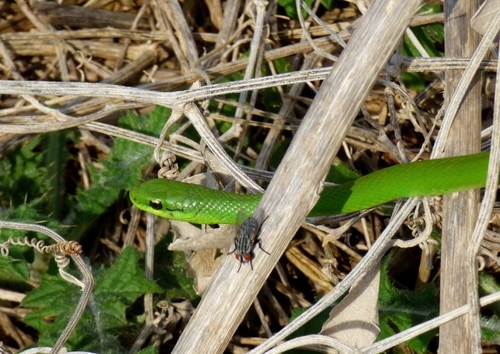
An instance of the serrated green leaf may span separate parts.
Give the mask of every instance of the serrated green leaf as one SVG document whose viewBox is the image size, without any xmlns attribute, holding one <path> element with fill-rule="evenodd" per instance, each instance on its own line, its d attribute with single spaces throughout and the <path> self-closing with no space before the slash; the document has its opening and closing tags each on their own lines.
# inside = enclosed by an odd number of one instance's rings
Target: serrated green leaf
<svg viewBox="0 0 500 354">
<path fill-rule="evenodd" d="M 126 247 L 111 267 L 100 272 L 97 277 L 98 281 L 95 292 L 96 295 L 118 294 L 122 298 L 127 301 L 132 302 L 136 300 L 141 294 L 162 291 L 162 289 L 154 282 L 146 278 L 144 274 L 144 270 L 139 266 L 139 253 L 132 247 Z"/>
<path fill-rule="evenodd" d="M 479 276 L 479 283 L 482 294 L 491 294 L 500 291 L 500 283 L 492 276 L 488 274 L 484 273 L 480 273 Z"/>
<path fill-rule="evenodd" d="M 23 204 L 27 201 L 41 196 L 50 186 L 45 176 L 46 172 L 44 165 L 44 156 L 37 151 L 42 142 L 42 136 L 36 136 L 26 144 L 19 146 L 1 159 L 0 160 L 0 173 L 2 177 L 0 180 L 0 195 L 3 208 L 15 207 Z"/>
<path fill-rule="evenodd" d="M 35 308 L 38 309 L 26 315 L 25 322 L 37 330 L 40 334 L 39 342 L 44 345 L 52 345 L 58 337 L 69 319 L 70 314 L 73 312 L 80 295 L 79 289 L 74 285 L 69 284 L 60 277 L 49 274 L 45 274 L 42 279 L 39 287 L 28 293 L 21 305 L 26 308 Z"/>
<path fill-rule="evenodd" d="M 116 330 L 127 325 L 126 310 L 141 296 L 146 293 L 162 292 L 162 289 L 154 282 L 146 278 L 143 270 L 139 265 L 139 256 L 136 250 L 131 247 L 127 247 L 121 254 L 114 264 L 108 269 L 99 273 L 97 277 L 97 283 L 95 292 L 96 302 L 100 310 L 101 323 L 103 330 Z"/>
<path fill-rule="evenodd" d="M 146 293 L 151 293 L 163 290 L 152 281 L 147 279 L 140 265 L 138 253 L 131 247 L 124 250 L 109 269 L 101 269 L 96 277 L 96 289 L 88 308 L 68 342 L 66 347 L 74 350 L 78 349 L 106 353 L 122 353 L 126 351 L 122 346 L 123 340 L 119 336 L 127 335 L 132 329 L 135 333 L 141 325 L 126 317 L 127 311 L 138 298 Z M 40 287 L 30 292 L 23 302 L 22 307 L 37 308 L 26 316 L 26 323 L 36 329 L 40 335 L 39 345 L 53 345 L 68 321 L 75 308 L 81 294 L 80 290 L 74 285 L 68 283 L 58 276 L 46 274 L 43 278 Z"/>
<path fill-rule="evenodd" d="M 88 166 L 92 182 L 91 188 L 87 190 L 80 190 L 76 198 L 79 203 L 79 211 L 74 219 L 81 224 L 90 223 L 98 216 L 105 212 L 117 199 L 122 191 L 127 190 L 136 185 L 140 182 L 143 168 L 151 161 L 154 148 L 127 140 L 118 138 L 114 140 L 114 145 L 107 158 L 101 161 L 103 168 L 98 170 L 92 166 Z M 163 107 L 158 107 L 148 116 L 137 116 L 130 112 L 119 120 L 120 125 L 147 134 L 158 135 L 166 121 L 169 110 Z"/>
<path fill-rule="evenodd" d="M 139 354 L 156 354 L 158 353 L 156 349 L 152 347 L 148 347 L 143 349 L 136 353 Z"/>
<path fill-rule="evenodd" d="M 29 279 L 29 271 L 28 264 L 23 260 L 17 260 L 10 257 L 0 257 L 0 284 L 13 283 L 26 283 Z"/>
<path fill-rule="evenodd" d="M 394 287 L 387 276 L 387 268 L 388 260 L 386 259 L 382 265 L 379 298 L 380 334 L 378 340 L 386 338 L 392 335 L 412 327 L 427 320 L 431 319 L 438 315 L 439 311 L 436 299 L 434 294 L 435 290 L 432 284 L 416 291 L 400 290 Z M 430 341 L 435 335 L 436 331 L 430 331 L 410 340 L 406 343 L 417 353 L 426 353 Z"/>
<path fill-rule="evenodd" d="M 128 129 L 136 131 L 147 135 L 154 136 L 158 136 L 159 132 L 160 132 L 171 113 L 170 109 L 162 106 L 158 106 L 150 112 L 148 116 L 143 115 L 139 116 L 130 111 L 124 116 L 119 119 L 119 126 Z"/>
<path fill-rule="evenodd" d="M 479 292 L 481 296 L 492 294 L 500 291 L 500 284 L 495 277 L 492 276 L 483 272 L 479 273 Z M 493 322 L 498 321 L 500 314 L 500 302 L 496 302 L 491 304 L 486 307 L 492 313 L 491 318 L 493 318 Z M 488 316 L 483 319 L 487 321 Z"/>
<path fill-rule="evenodd" d="M 496 342 L 500 341 L 500 317 L 494 315 L 490 317 L 481 317 L 480 324 L 481 322 L 481 330 L 482 338 L 487 341 Z"/>
<path fill-rule="evenodd" d="M 157 282 L 165 291 L 165 299 L 169 301 L 174 301 L 179 299 L 186 300 L 184 299 L 193 300 L 199 298 L 194 289 L 193 283 L 193 279 L 186 274 L 187 262 L 185 255 L 181 252 L 166 252 L 167 246 L 172 240 L 168 238 L 164 238 L 155 246 L 155 278 Z"/>
</svg>

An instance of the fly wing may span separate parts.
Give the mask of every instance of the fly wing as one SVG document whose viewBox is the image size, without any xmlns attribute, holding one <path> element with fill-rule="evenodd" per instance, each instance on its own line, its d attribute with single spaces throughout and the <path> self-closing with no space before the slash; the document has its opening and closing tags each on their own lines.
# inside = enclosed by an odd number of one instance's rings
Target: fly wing
<svg viewBox="0 0 500 354">
<path fill-rule="evenodd" d="M 256 219 L 252 217 L 248 217 L 250 218 L 245 219 L 238 229 L 237 238 L 247 238 L 250 242 L 253 246 L 255 242 L 257 237 L 259 227 L 258 223 Z"/>
<path fill-rule="evenodd" d="M 256 219 L 252 217 L 251 218 L 243 208 L 238 213 L 237 219 L 239 226 L 238 231 L 235 238 L 235 252 L 237 256 L 243 262 L 250 261 L 253 257 L 253 251 L 258 231 L 258 223 Z"/>
<path fill-rule="evenodd" d="M 239 227 L 241 227 L 245 221 L 251 217 L 251 214 L 249 213 L 244 209 L 240 209 L 238 212 L 236 219 L 236 225 Z"/>
</svg>

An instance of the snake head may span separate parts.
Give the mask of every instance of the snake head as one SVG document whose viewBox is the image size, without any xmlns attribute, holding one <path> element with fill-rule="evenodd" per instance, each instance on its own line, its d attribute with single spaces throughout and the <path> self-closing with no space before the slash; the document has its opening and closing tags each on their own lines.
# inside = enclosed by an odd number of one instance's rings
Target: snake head
<svg viewBox="0 0 500 354">
<path fill-rule="evenodd" d="M 190 189 L 186 188 L 187 184 L 175 181 L 168 181 L 168 188 L 165 188 L 165 180 L 161 179 L 155 179 L 145 182 L 138 187 L 130 189 L 130 198 L 133 204 L 142 210 L 165 218 L 192 222 L 196 214 L 191 196 Z"/>
</svg>

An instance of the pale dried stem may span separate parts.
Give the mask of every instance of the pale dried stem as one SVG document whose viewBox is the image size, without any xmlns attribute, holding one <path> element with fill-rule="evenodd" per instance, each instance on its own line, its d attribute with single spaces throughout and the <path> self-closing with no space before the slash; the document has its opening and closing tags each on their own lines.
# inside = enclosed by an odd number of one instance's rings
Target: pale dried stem
<svg viewBox="0 0 500 354">
<path fill-rule="evenodd" d="M 376 2 L 366 16 L 335 67 L 333 74 L 326 79 L 308 112 L 254 216 L 259 220 L 267 218 L 262 227 L 262 243 L 272 256 L 256 257 L 253 271 L 248 267 L 242 268 L 238 276 L 233 276 L 239 264 L 228 258 L 222 262 L 200 304 L 180 338 L 174 353 L 195 352 L 201 350 L 208 352 L 222 352 L 226 346 L 265 280 L 286 248 L 291 238 L 317 199 L 320 182 L 324 176 L 362 102 L 416 10 L 420 1 L 403 3 L 389 0 Z M 376 27 L 378 36 L 374 37 L 368 34 L 373 32 Z M 380 55 L 374 57 L 369 54 L 375 51 Z M 357 61 L 356 69 L 350 64 Z"/>
</svg>

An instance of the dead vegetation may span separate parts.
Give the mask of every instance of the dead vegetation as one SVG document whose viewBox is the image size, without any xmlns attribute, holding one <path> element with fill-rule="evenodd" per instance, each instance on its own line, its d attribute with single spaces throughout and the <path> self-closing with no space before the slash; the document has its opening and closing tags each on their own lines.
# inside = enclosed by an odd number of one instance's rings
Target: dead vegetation
<svg viewBox="0 0 500 354">
<path fill-rule="evenodd" d="M 301 22 L 290 17 L 292 11 L 280 2 L 249 1 L 187 0 L 182 2 L 109 0 L 49 2 L 0 1 L 0 70 L 3 80 L 0 84 L 0 156 L 4 157 L 39 134 L 75 129 L 70 151 L 72 164 L 65 164 L 63 193 L 74 202 L 77 188 L 91 188 L 93 181 L 87 166 L 102 170 L 101 160 L 110 152 L 113 136 L 157 148 L 155 158 L 159 161 L 161 148 L 177 156 L 182 170 L 172 172 L 179 178 L 208 179 L 214 188 L 224 187 L 255 192 L 267 186 L 275 171 L 278 185 L 310 185 L 325 172 L 306 168 L 309 160 L 318 160 L 327 167 L 332 145 L 314 132 L 300 140 L 305 151 L 318 142 L 320 156 L 297 154 L 288 175 L 276 172 L 280 162 L 322 85 L 355 31 L 364 25 L 364 2 L 338 2 L 329 9 L 315 1 L 311 11 L 319 17 Z M 339 221 L 335 219 L 303 223 L 311 199 L 294 205 L 284 189 L 271 202 L 291 212 L 290 219 L 301 229 L 296 233 L 269 219 L 276 231 L 263 230 L 264 253 L 256 249 L 256 264 L 236 272 L 238 264 L 224 253 L 231 242 L 232 228 L 199 228 L 184 223 L 157 221 L 159 239 L 171 225 L 178 239 L 170 248 L 186 252 L 186 269 L 200 293 L 211 284 L 192 322 L 184 327 L 191 317 L 194 301 L 160 295 L 145 301 L 146 323 L 125 346 L 132 351 L 151 345 L 166 353 L 179 341 L 176 352 L 244 352 L 258 345 L 290 323 L 290 317 L 322 300 L 324 310 L 348 290 L 354 295 L 314 325 L 327 338 L 338 338 L 333 344 L 314 336 L 305 346 L 333 346 L 347 353 L 356 346 L 369 348 L 379 333 L 379 327 L 402 331 L 398 322 L 378 313 L 381 261 L 386 252 L 391 260 L 383 267 L 394 287 L 395 302 L 398 291 L 417 292 L 430 284 L 437 299 L 440 280 L 440 243 L 428 234 L 441 230 L 440 200 L 431 205 L 432 216 L 417 213 L 398 217 L 407 226 L 393 225 L 393 234 L 384 234 L 393 210 L 379 209 Z M 372 83 L 352 80 L 341 88 L 327 86 L 332 97 L 345 90 L 346 118 L 349 105 L 353 107 L 353 124 L 339 114 L 335 116 L 319 115 L 319 119 L 338 119 L 336 129 L 346 131 L 335 144 L 335 155 L 364 174 L 394 164 L 429 158 L 435 146 L 441 144 L 438 134 L 444 115 L 444 72 L 465 69 L 470 60 L 459 57 L 417 59 L 403 53 L 431 38 L 436 41 L 419 49 L 445 52 L 434 31 L 445 21 L 442 13 L 423 12 L 412 17 L 404 46 L 397 38 L 384 49 L 369 54 L 359 47 L 359 58 L 350 56 L 350 66 L 360 68 L 359 76 L 368 75 L 370 65 L 380 60 L 381 74 L 373 67 Z M 79 234 L 86 256 L 100 264 L 112 263 L 123 248 L 132 244 L 143 253 L 147 247 L 144 217 L 125 215 L 124 220 L 103 216 L 89 230 L 94 231 L 92 244 L 88 233 Z M 13 352 L 37 342 L 37 333 L 22 323 L 27 311 L 18 305 L 24 293 L 16 289 L 17 297 L 2 297 L 0 341 Z M 488 53 L 479 65 L 483 78 L 478 114 L 483 130 L 476 145 L 490 146 L 492 120 L 499 103 L 493 103 L 496 59 Z M 128 111 L 149 115 L 156 104 L 171 108 L 168 136 L 151 137 L 117 125 L 117 119 Z M 500 246 L 497 217 L 494 213 L 478 256 L 482 272 L 498 280 Z M 389 347 L 370 347 L 381 351 L 394 346 L 411 351 L 419 351 L 405 340 L 395 340 Z M 342 282 L 368 254 L 368 261 L 350 284 Z M 113 207 L 123 211 L 129 207 L 123 193 Z M 436 351 L 438 339 L 430 337 L 423 350 Z M 381 36 L 383 23 L 373 21 L 373 37 Z M 383 234 L 387 242 L 374 251 L 372 247 Z M 199 233 L 194 245 L 179 244 Z M 484 350 L 500 341 L 484 341 Z M 484 313 L 492 318 L 498 309 L 489 309 Z M 362 325 L 346 329 L 352 321 L 359 321 Z M 11 176 L 0 170 L 1 179 L 8 180 Z M 394 248 L 391 239 L 394 233 L 399 240 Z M 433 225 L 426 229 L 427 217 L 433 219 Z M 377 325 L 379 316 L 388 321 Z M 361 99 L 354 99 L 357 88 Z M 406 6 L 418 6 L 410 0 Z"/>
</svg>

